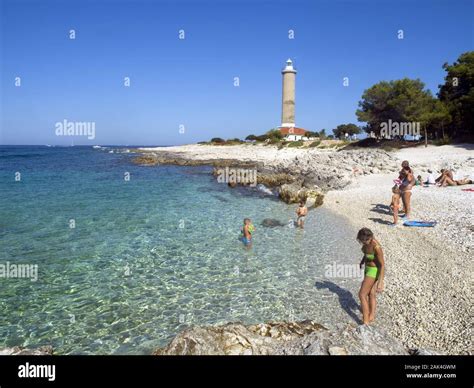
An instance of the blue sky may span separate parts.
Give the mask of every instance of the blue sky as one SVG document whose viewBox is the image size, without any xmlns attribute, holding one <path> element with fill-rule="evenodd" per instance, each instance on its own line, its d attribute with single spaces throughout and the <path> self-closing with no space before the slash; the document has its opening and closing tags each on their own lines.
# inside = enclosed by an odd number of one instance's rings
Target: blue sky
<svg viewBox="0 0 474 388">
<path fill-rule="evenodd" d="M 279 125 L 281 112 L 281 70 L 287 58 L 292 58 L 298 71 L 296 85 L 296 125 L 310 130 L 331 129 L 342 123 L 357 122 L 355 111 L 363 91 L 379 81 L 406 77 L 419 78 L 435 93 L 444 76 L 442 63 L 455 61 L 460 54 L 473 49 L 473 1 L 459 0 L 433 1 L 208 1 L 45 1 L 1 0 L 1 144 L 71 144 L 72 138 L 55 135 L 55 123 L 64 120 L 95 123 L 95 140 L 75 136 L 73 144 L 164 145 L 191 143 L 217 136 L 230 138 L 262 133 Z M 123 79 L 128 76 L 131 80 L 131 87 L 123 87 Z M 69 39 L 70 29 L 76 30 L 76 40 Z M 396 38 L 399 29 L 404 30 L 404 39 Z M 21 87 L 15 86 L 15 77 L 21 77 Z M 349 77 L 349 87 L 343 86 L 343 77 Z M 294 30 L 294 40 L 288 39 L 289 29 Z M 185 40 L 178 39 L 181 28 L 185 33 Z M 240 86 L 234 87 L 234 77 L 239 77 Z"/>
</svg>

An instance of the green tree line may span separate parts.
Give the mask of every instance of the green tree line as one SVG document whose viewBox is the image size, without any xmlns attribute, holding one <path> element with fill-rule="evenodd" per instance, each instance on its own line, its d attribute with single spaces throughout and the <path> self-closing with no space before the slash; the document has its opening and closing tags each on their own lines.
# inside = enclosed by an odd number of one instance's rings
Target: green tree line
<svg viewBox="0 0 474 388">
<path fill-rule="evenodd" d="M 366 123 L 364 130 L 368 133 L 372 133 L 379 137 L 384 124 L 388 122 L 404 123 L 409 122 L 418 123 L 421 128 L 421 135 L 427 134 L 428 138 L 436 139 L 445 138 L 467 138 L 472 140 L 474 129 L 474 50 L 463 54 L 452 64 L 444 63 L 443 68 L 446 72 L 443 85 L 439 85 L 439 93 L 434 97 L 421 80 L 407 78 L 391 81 L 382 81 L 365 90 L 356 113 L 358 120 Z"/>
</svg>

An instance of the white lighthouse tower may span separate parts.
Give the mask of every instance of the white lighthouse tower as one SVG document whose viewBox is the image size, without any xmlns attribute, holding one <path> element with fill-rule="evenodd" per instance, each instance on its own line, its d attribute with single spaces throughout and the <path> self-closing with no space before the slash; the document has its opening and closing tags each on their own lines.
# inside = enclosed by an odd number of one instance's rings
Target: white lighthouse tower
<svg viewBox="0 0 474 388">
<path fill-rule="evenodd" d="M 293 66 L 291 59 L 286 60 L 286 67 L 282 71 L 283 84 L 282 89 L 282 107 L 281 128 L 295 128 L 295 85 L 296 71 Z"/>
</svg>

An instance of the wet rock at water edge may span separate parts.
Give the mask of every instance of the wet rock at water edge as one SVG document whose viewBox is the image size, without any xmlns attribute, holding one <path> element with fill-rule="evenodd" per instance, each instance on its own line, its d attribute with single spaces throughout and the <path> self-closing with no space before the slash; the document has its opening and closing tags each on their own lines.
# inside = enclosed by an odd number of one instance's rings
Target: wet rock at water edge
<svg viewBox="0 0 474 388">
<path fill-rule="evenodd" d="M 154 166 L 159 164 L 159 160 L 156 156 L 152 155 L 141 155 L 132 159 L 132 163 L 145 166 Z"/>
<path fill-rule="evenodd" d="M 285 184 L 280 187 L 279 191 L 279 195 L 282 200 L 288 204 L 297 203 L 303 200 L 307 202 L 306 205 L 308 207 L 317 207 L 323 205 L 324 194 L 318 190 L 304 187 L 297 183 L 290 184 Z"/>
</svg>

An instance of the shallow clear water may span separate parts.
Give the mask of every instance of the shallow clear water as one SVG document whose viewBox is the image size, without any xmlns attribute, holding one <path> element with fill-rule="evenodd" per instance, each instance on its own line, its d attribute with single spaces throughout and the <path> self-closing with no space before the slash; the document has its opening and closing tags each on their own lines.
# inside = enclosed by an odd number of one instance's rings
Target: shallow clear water
<svg viewBox="0 0 474 388">
<path fill-rule="evenodd" d="M 123 153 L 118 148 L 94 149 L 87 147 L 60 148 L 50 147 L 0 147 L 0 262 L 38 264 L 39 274 L 36 282 L 26 279 L 0 279 L 0 346 L 36 346 L 51 344 L 57 353 L 86 353 L 99 354 L 148 353 L 158 346 L 164 345 L 180 330 L 190 325 L 216 324 L 234 321 L 253 323 L 274 320 L 312 319 L 327 325 L 350 320 L 358 313 L 354 298 L 359 282 L 357 278 L 331 279 L 325 278 L 325 265 L 335 263 L 359 263 L 360 249 L 354 239 L 355 233 L 342 219 L 321 208 L 310 212 L 304 231 L 287 226 L 266 228 L 259 224 L 265 218 L 275 218 L 286 224 L 294 217 L 295 208 L 260 192 L 243 188 L 231 189 L 213 180 L 208 167 L 183 167 L 171 166 L 149 167 L 135 166 L 130 162 L 131 154 Z M 244 217 L 251 217 L 257 229 L 252 249 L 246 250 L 237 239 Z M 15 182 L 15 172 L 21 172 L 21 181 Z M 130 181 L 123 180 L 126 172 L 130 172 Z M 70 228 L 70 219 L 75 220 L 75 228 Z"/>
</svg>

